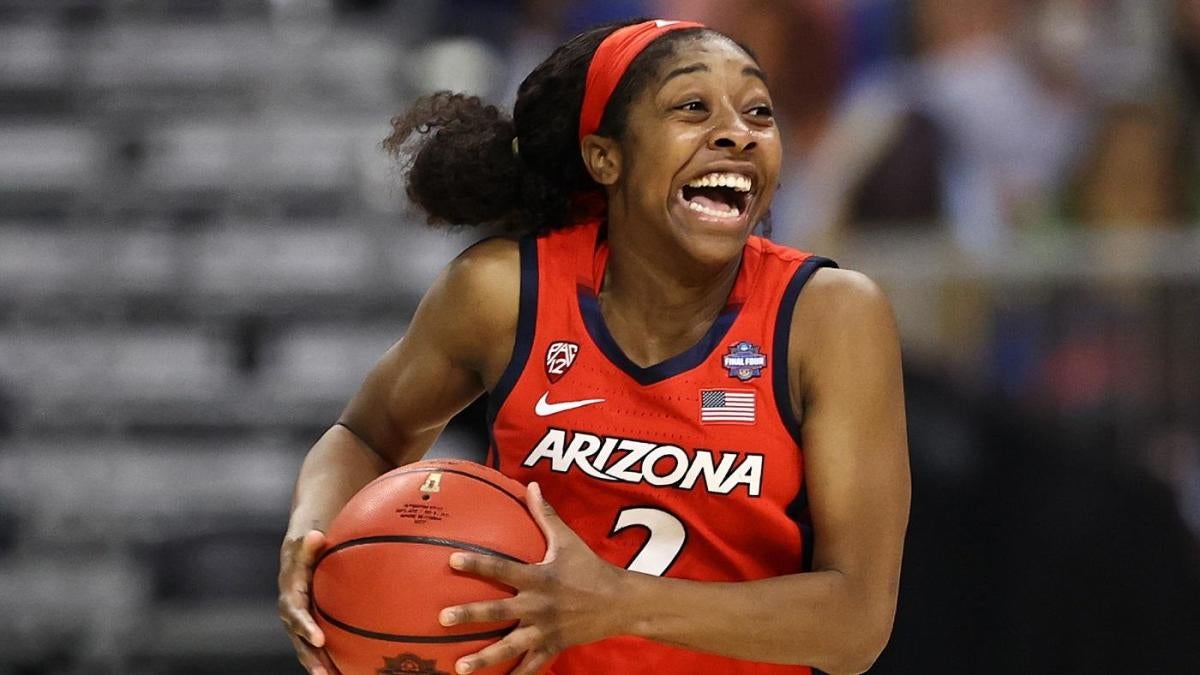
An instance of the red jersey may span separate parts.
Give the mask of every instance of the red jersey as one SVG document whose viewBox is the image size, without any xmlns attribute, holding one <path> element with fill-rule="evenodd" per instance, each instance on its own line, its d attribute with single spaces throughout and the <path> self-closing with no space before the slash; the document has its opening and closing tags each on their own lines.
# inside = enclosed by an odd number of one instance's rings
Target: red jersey
<svg viewBox="0 0 1200 675">
<path fill-rule="evenodd" d="M 624 355 L 604 324 L 597 297 L 609 252 L 599 223 L 591 222 L 522 240 L 519 318 L 513 357 L 492 393 L 489 414 L 492 439 L 488 462 L 523 484 L 536 479 L 565 522 L 604 560 L 646 574 L 705 581 L 748 581 L 808 570 L 812 540 L 807 514 L 799 425 L 789 406 L 787 350 L 794 302 L 813 271 L 832 262 L 751 236 L 744 249 L 739 273 L 723 311 L 697 345 L 658 364 L 642 368 Z M 557 675 L 709 673 L 734 674 L 811 673 L 809 668 L 757 663 L 677 648 L 634 637 L 618 637 L 564 650 L 550 670 Z"/>
</svg>

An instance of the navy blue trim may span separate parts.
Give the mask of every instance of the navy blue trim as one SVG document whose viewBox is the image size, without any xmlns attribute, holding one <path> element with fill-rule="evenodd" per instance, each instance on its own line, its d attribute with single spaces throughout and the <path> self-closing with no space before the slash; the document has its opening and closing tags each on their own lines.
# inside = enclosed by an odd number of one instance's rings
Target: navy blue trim
<svg viewBox="0 0 1200 675">
<path fill-rule="evenodd" d="M 789 383 L 788 350 L 795 305 L 800 293 L 815 271 L 823 267 L 837 267 L 836 263 L 826 258 L 812 256 L 799 266 L 786 286 L 777 315 L 773 337 L 772 383 L 774 403 L 781 420 L 798 447 L 802 447 L 800 423 L 792 409 Z M 802 544 L 801 572 L 812 571 L 814 544 L 814 533 L 810 517 L 806 481 L 802 481 L 796 496 L 786 507 L 786 512 L 790 519 L 796 523 Z M 813 669 L 814 674 L 821 672 Z"/>
<path fill-rule="evenodd" d="M 512 356 L 496 385 L 489 395 L 487 410 L 487 425 L 489 436 L 489 454 L 487 464 L 493 468 L 499 470 L 499 455 L 492 429 L 499 410 L 516 384 L 528 361 L 535 335 L 539 291 L 537 239 L 532 234 L 519 239 L 520 277 L 519 305 L 517 324 Z"/>
<path fill-rule="evenodd" d="M 810 516 L 806 510 L 802 518 L 798 523 L 798 527 L 802 540 L 802 549 L 801 572 L 812 572 L 813 565 L 815 537 Z"/>
<path fill-rule="evenodd" d="M 792 409 L 789 385 L 788 351 L 792 321 L 796 302 L 801 291 L 816 270 L 825 267 L 838 267 L 835 262 L 827 258 L 812 256 L 799 266 L 786 286 L 777 315 L 774 330 L 772 350 L 772 380 L 775 406 L 785 426 L 798 446 L 801 444 L 800 424 Z"/>
<path fill-rule="evenodd" d="M 583 321 L 592 340 L 606 357 L 615 365 L 643 386 L 656 383 L 690 370 L 702 364 L 722 342 L 738 315 L 742 305 L 733 305 L 726 307 L 696 344 L 686 350 L 659 363 L 646 367 L 639 366 L 628 358 L 612 336 L 603 320 L 597 296 L 588 288 L 580 286 L 578 290 L 578 300 Z"/>
<path fill-rule="evenodd" d="M 811 520 L 806 482 L 802 482 L 796 496 L 786 507 L 785 512 L 789 518 L 796 524 L 802 541 L 802 551 L 801 572 L 807 572 L 812 570 L 814 533 Z"/>
</svg>

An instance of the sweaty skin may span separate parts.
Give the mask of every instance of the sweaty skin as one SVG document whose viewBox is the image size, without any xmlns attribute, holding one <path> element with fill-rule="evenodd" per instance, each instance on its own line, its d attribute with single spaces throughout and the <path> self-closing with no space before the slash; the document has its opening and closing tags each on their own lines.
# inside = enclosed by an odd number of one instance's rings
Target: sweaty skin
<svg viewBox="0 0 1200 675">
<path fill-rule="evenodd" d="M 859 673 L 872 665 L 891 634 L 910 491 L 898 334 L 889 304 L 874 282 L 853 271 L 818 269 L 797 300 L 789 344 L 791 403 L 801 425 L 813 528 L 821 534 L 814 550 L 814 571 L 750 582 L 712 583 L 653 577 L 618 568 L 596 557 L 531 486 L 528 501 L 550 544 L 546 559 L 536 566 L 457 552 L 449 562 L 459 569 L 494 577 L 518 589 L 516 598 L 445 609 L 443 624 L 518 618 L 523 624 L 505 638 L 456 664 L 460 674 L 525 654 L 517 675 L 533 674 L 563 648 L 615 635 L 636 635 L 679 646 L 752 660 L 810 665 L 830 673 Z M 580 147 L 590 172 L 608 190 L 610 259 L 600 297 L 604 320 L 622 350 L 641 366 L 658 362 L 692 346 L 718 314 L 733 284 L 746 236 L 767 209 L 778 176 L 781 152 L 766 85 L 745 53 L 730 41 L 712 35 L 684 45 L 661 67 L 658 79 L 631 105 L 624 138 L 586 137 Z M 302 467 L 281 559 L 280 614 L 292 633 L 301 662 L 312 672 L 335 672 L 321 649 L 324 639 L 307 610 L 311 563 L 331 518 L 358 489 L 390 467 L 418 460 L 452 417 L 485 390 L 493 389 L 514 348 L 519 288 L 519 259 L 515 242 L 495 238 L 475 245 L 452 262 L 424 298 L 405 337 L 385 354 L 335 425 L 314 445 Z M 748 212 L 739 224 L 699 218 L 676 199 L 681 185 L 707 171 L 732 167 L 755 176 Z"/>
</svg>

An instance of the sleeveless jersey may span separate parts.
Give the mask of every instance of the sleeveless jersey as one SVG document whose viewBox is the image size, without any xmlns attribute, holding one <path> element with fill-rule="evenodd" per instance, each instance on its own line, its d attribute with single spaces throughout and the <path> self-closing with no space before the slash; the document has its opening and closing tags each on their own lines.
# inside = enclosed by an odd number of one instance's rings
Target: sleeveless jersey
<svg viewBox="0 0 1200 675">
<path fill-rule="evenodd" d="M 751 236 L 726 306 L 697 345 L 658 364 L 643 368 L 628 359 L 605 327 L 597 298 L 608 256 L 602 226 L 594 221 L 520 240 L 521 275 L 518 326 L 512 359 L 491 394 L 489 464 L 524 484 L 536 479 L 562 518 L 602 558 L 618 566 L 653 575 L 705 581 L 746 581 L 806 571 L 813 541 L 808 521 L 799 425 L 789 406 L 787 350 L 794 303 L 814 270 L 834 263 Z M 634 637 L 617 637 L 564 650 L 549 671 L 555 675 L 712 673 L 733 674 L 811 673 L 809 668 L 751 662 L 677 648 Z"/>
</svg>

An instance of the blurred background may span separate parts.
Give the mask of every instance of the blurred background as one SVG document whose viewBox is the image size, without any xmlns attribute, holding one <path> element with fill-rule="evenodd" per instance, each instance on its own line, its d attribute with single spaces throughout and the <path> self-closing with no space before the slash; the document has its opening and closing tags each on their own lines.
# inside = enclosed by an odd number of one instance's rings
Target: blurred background
<svg viewBox="0 0 1200 675">
<path fill-rule="evenodd" d="M 751 44 L 769 74 L 786 142 L 786 176 L 773 210 L 775 239 L 827 255 L 880 280 L 896 304 L 905 346 L 914 500 L 896 631 L 873 673 L 1200 673 L 1200 41 L 1199 0 L 0 0 L 0 674 L 300 673 L 274 611 L 277 554 L 298 464 L 380 354 L 402 334 L 416 302 L 440 267 L 480 233 L 432 231 L 405 206 L 394 168 L 379 149 L 390 119 L 420 94 L 443 88 L 469 91 L 509 107 L 521 78 L 567 35 L 596 22 L 641 15 L 700 19 Z M 453 425 L 434 453 L 473 456 L 486 444 L 478 404 Z"/>
</svg>

